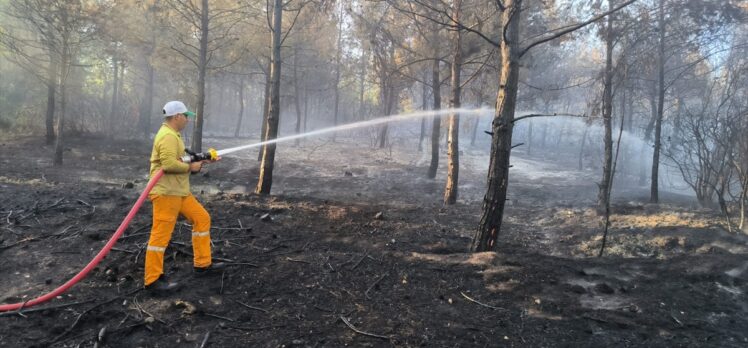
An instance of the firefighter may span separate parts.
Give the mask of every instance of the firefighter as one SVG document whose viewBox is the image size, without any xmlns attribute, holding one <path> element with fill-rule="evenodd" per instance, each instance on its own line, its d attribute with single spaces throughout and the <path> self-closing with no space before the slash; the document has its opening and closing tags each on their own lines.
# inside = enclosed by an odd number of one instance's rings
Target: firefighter
<svg viewBox="0 0 748 348">
<path fill-rule="evenodd" d="M 195 113 L 188 110 L 183 102 L 170 100 L 163 108 L 164 122 L 155 137 L 150 162 L 150 176 L 153 177 L 158 170 L 163 169 L 165 174 L 154 187 L 149 196 L 153 206 L 153 221 L 145 257 L 144 284 L 146 289 L 160 292 L 175 290 L 179 285 L 166 279 L 163 270 L 164 255 L 179 215 L 184 216 L 192 225 L 192 242 L 194 258 L 193 263 L 196 276 L 207 274 L 222 270 L 226 267 L 226 263 L 213 263 L 211 257 L 211 247 L 210 232 L 211 222 L 210 215 L 191 193 L 189 180 L 190 174 L 198 173 L 205 163 L 215 161 L 201 161 L 186 163 L 180 159 L 187 153 L 180 132 L 185 128 L 191 118 L 195 118 Z"/>
</svg>

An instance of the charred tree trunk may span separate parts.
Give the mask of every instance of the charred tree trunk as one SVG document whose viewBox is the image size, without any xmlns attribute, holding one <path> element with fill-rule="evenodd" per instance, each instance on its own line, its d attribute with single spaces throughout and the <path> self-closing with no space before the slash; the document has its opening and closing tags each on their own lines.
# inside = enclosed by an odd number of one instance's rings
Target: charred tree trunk
<svg viewBox="0 0 748 348">
<path fill-rule="evenodd" d="M 263 108 L 261 118 L 261 125 L 260 140 L 261 142 L 266 140 L 267 126 L 267 120 L 269 117 L 268 112 L 269 112 L 271 85 L 271 79 L 270 74 L 272 62 L 268 59 L 268 66 L 266 71 L 265 69 L 265 85 L 263 103 Z M 258 154 L 258 161 L 261 161 L 263 156 L 264 148 L 261 148 Z"/>
<path fill-rule="evenodd" d="M 471 146 L 475 146 L 477 136 L 477 132 L 480 121 L 480 117 L 475 117 L 474 119 L 474 123 L 472 128 L 471 141 Z M 482 107 L 483 101 L 483 95 L 482 91 L 477 94 L 477 103 L 478 107 Z"/>
<path fill-rule="evenodd" d="M 665 62 L 664 51 L 665 30 L 664 9 L 664 0 L 660 0 L 659 16 L 658 23 L 659 34 L 658 55 L 658 95 L 657 116 L 655 121 L 653 158 L 651 180 L 650 203 L 658 203 L 659 199 L 659 190 L 658 186 L 659 178 L 659 167 L 661 144 L 662 120 L 663 120 L 665 88 L 664 79 Z"/>
<path fill-rule="evenodd" d="M 113 130 L 114 130 L 118 112 L 117 106 L 118 102 L 119 86 L 119 61 L 116 55 L 112 57 L 113 65 L 113 87 L 112 91 L 111 100 L 110 111 L 105 131 L 106 134 L 113 134 Z"/>
<path fill-rule="evenodd" d="M 339 101 L 340 93 L 339 89 L 340 79 L 340 68 L 341 62 L 343 26 L 343 8 L 341 2 L 340 7 L 338 22 L 338 32 L 336 48 L 335 73 L 334 100 L 334 126 L 337 126 L 339 123 Z M 334 142 L 336 139 L 336 132 L 332 132 L 332 141 Z"/>
<path fill-rule="evenodd" d="M 151 63 L 151 57 L 150 55 L 145 58 L 146 85 L 143 92 L 141 108 L 139 120 L 143 138 L 147 140 L 150 136 L 150 126 L 151 114 L 153 110 L 153 100 L 155 73 L 154 67 Z"/>
<path fill-rule="evenodd" d="M 294 86 L 294 104 L 296 113 L 296 117 L 295 134 L 300 134 L 301 128 L 302 117 L 302 113 L 300 103 L 300 97 L 301 99 L 299 84 L 299 79 L 297 71 L 298 69 L 298 59 L 299 51 L 297 46 L 294 46 L 293 72 Z M 300 144 L 300 140 L 298 137 L 295 141 L 295 145 L 297 146 Z"/>
<path fill-rule="evenodd" d="M 423 141 L 425 137 L 426 127 L 426 118 L 421 118 L 420 128 L 420 132 L 418 146 L 418 151 L 421 152 L 423 151 Z M 428 110 L 427 95 L 427 85 L 424 83 L 422 83 L 422 93 L 421 97 L 422 105 L 422 110 Z M 424 76 L 424 82 L 426 77 Z"/>
<path fill-rule="evenodd" d="M 439 145 L 441 122 L 441 118 L 435 115 L 432 120 L 431 145 L 431 160 L 428 172 L 427 177 L 431 179 L 435 179 L 439 161 Z M 441 107 L 440 81 L 439 60 L 435 58 L 432 63 L 432 83 L 433 105 L 433 110 L 439 110 Z"/>
<path fill-rule="evenodd" d="M 45 123 L 46 129 L 46 144 L 49 145 L 53 144 L 55 140 L 54 119 L 56 101 L 55 101 L 57 89 L 57 84 L 59 65 L 57 57 L 51 50 L 49 56 L 50 60 L 47 71 L 47 78 L 46 82 L 47 86 L 47 99 Z"/>
<path fill-rule="evenodd" d="M 362 55 L 361 68 L 361 73 L 359 95 L 359 120 L 363 120 L 367 118 L 365 116 L 364 103 L 365 81 L 367 71 L 368 59 L 367 52 L 365 49 Z"/>
<path fill-rule="evenodd" d="M 606 59 L 603 86 L 602 114 L 604 127 L 604 153 L 602 178 L 599 184 L 597 213 L 604 213 L 608 204 L 611 175 L 612 161 L 612 117 L 613 97 L 612 90 L 613 68 L 612 62 L 613 46 L 613 21 L 612 16 L 607 17 L 606 40 Z"/>
<path fill-rule="evenodd" d="M 307 131 L 308 111 L 309 98 L 308 97 L 308 90 L 305 85 L 304 92 L 304 113 L 303 128 L 303 132 L 306 133 Z"/>
<path fill-rule="evenodd" d="M 589 129 L 589 125 L 585 124 L 585 128 L 583 133 L 583 137 L 581 142 L 579 155 L 578 160 L 578 170 L 582 171 L 584 167 L 583 165 L 583 161 L 584 155 Z"/>
<path fill-rule="evenodd" d="M 267 123 L 266 140 L 272 140 L 277 138 L 279 121 L 280 95 L 281 61 L 281 25 L 283 0 L 275 0 L 273 10 L 272 50 L 270 76 L 271 74 L 270 103 L 268 113 Z M 264 195 L 268 195 L 271 190 L 276 144 L 267 144 L 263 146 L 263 155 L 256 193 Z"/>
<path fill-rule="evenodd" d="M 501 68 L 495 115 L 492 124 L 492 144 L 488 174 L 487 191 L 483 201 L 482 214 L 481 219 L 472 243 L 471 251 L 494 251 L 497 245 L 497 241 L 502 222 L 508 186 L 508 172 L 510 159 L 513 127 L 518 87 L 520 54 L 519 49 L 519 22 L 521 17 L 518 12 L 522 5 L 522 0 L 505 0 L 504 5 L 506 9 L 502 14 L 502 26 L 506 31 L 500 41 L 501 45 Z"/>
<path fill-rule="evenodd" d="M 244 77 L 240 77 L 238 85 L 238 94 L 239 104 L 240 108 L 236 127 L 234 136 L 238 138 L 241 133 L 242 122 L 244 114 L 245 106 L 244 90 L 245 88 Z"/>
<path fill-rule="evenodd" d="M 459 171 L 459 113 L 451 113 L 449 117 L 448 140 L 448 170 L 444 198 L 444 205 L 450 205 L 455 204 L 458 195 Z M 454 51 L 451 70 L 451 85 L 450 108 L 459 108 L 461 103 L 460 99 L 461 95 L 460 76 L 462 60 L 461 47 L 461 30 L 458 29 L 453 32 L 454 37 L 453 39 Z M 455 22 L 459 23 L 461 8 L 461 0 L 454 0 L 454 10 L 453 17 Z"/>
<path fill-rule="evenodd" d="M 202 138 L 204 118 L 206 95 L 205 89 L 206 87 L 207 61 L 207 56 L 209 33 L 209 0 L 202 0 L 201 11 L 200 44 L 198 66 L 197 97 L 197 114 L 194 123 L 193 135 L 191 147 L 193 151 L 199 152 L 202 151 Z"/>
<path fill-rule="evenodd" d="M 533 133 L 533 122 L 532 120 L 528 120 L 528 124 L 527 145 L 527 155 L 530 156 L 532 155 Z"/>
<path fill-rule="evenodd" d="M 67 80 L 70 70 L 71 54 L 67 35 L 63 35 L 61 51 L 61 61 L 59 81 L 60 99 L 60 111 L 56 121 L 56 137 L 53 164 L 60 167 L 63 163 L 64 137 L 65 120 L 67 104 Z"/>
<path fill-rule="evenodd" d="M 389 116 L 392 111 L 392 107 L 394 96 L 394 91 L 392 86 L 388 82 L 383 90 L 383 95 L 382 99 L 383 107 L 383 116 Z M 386 123 L 380 128 L 379 141 L 379 148 L 385 148 L 386 144 L 388 132 L 388 124 Z"/>
</svg>

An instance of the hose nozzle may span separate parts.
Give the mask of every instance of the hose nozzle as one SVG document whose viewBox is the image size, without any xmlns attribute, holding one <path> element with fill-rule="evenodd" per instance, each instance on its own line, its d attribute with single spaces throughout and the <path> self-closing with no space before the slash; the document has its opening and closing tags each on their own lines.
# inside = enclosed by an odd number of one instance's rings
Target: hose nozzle
<svg viewBox="0 0 748 348">
<path fill-rule="evenodd" d="M 218 155 L 216 149 L 210 148 L 207 152 L 196 153 L 188 149 L 184 150 L 189 154 L 182 157 L 182 161 L 185 163 L 197 162 L 199 161 L 210 160 L 212 161 L 217 159 Z"/>
</svg>

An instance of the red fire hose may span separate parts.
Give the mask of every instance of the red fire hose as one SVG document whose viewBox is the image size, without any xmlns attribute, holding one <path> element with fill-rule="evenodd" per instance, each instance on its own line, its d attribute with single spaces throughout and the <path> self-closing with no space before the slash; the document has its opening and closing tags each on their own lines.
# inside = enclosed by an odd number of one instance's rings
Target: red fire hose
<svg viewBox="0 0 748 348">
<path fill-rule="evenodd" d="M 131 209 L 114 234 L 94 258 L 77 274 L 72 278 L 57 288 L 50 292 L 28 301 L 10 304 L 6 304 L 0 305 L 0 312 L 7 311 L 18 310 L 37 305 L 52 299 L 58 296 L 66 291 L 81 280 L 95 267 L 101 262 L 124 232 L 140 208 L 154 186 L 164 174 L 163 170 L 159 170 L 151 179 Z"/>
</svg>

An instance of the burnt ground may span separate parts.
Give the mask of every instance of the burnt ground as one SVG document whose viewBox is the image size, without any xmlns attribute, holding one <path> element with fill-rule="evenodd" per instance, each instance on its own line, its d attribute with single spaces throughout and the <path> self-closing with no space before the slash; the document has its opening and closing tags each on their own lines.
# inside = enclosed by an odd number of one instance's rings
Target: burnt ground
<svg viewBox="0 0 748 348">
<path fill-rule="evenodd" d="M 459 203 L 453 207 L 441 206 L 445 160 L 436 181 L 425 179 L 428 155 L 408 150 L 416 147 L 404 141 L 381 151 L 354 140 L 340 137 L 336 143 L 320 139 L 279 146 L 272 197 L 262 197 L 249 193 L 259 174 L 255 150 L 229 156 L 193 178 L 193 190 L 213 216 L 214 256 L 237 263 L 221 275 L 198 279 L 192 276 L 188 224 L 178 225 L 164 265 L 170 276 L 184 284 L 180 292 L 158 297 L 141 290 L 144 246 L 149 232 L 150 204 L 146 204 L 114 249 L 88 277 L 60 298 L 27 311 L 0 315 L 0 346 L 106 347 L 257 346 L 267 347 L 410 346 L 449 347 L 498 346 L 517 347 L 602 346 L 745 347 L 748 343 L 748 237 L 726 232 L 714 212 L 693 207 L 689 197 L 663 193 L 663 205 L 645 205 L 646 187 L 617 190 L 606 257 L 594 257 L 600 245 L 600 221 L 593 210 L 598 170 L 574 171 L 564 167 L 565 160 L 552 154 L 544 158 L 515 155 L 509 204 L 498 253 L 465 253 L 478 220 L 485 179 L 486 156 L 476 148 L 463 151 Z M 28 300 L 63 283 L 87 263 L 114 231 L 145 184 L 149 144 L 71 139 L 63 169 L 53 168 L 48 158 L 52 150 L 33 137 L 0 141 L 0 278 L 0 304 Z M 221 149 L 241 142 L 207 138 L 206 143 Z"/>
</svg>

